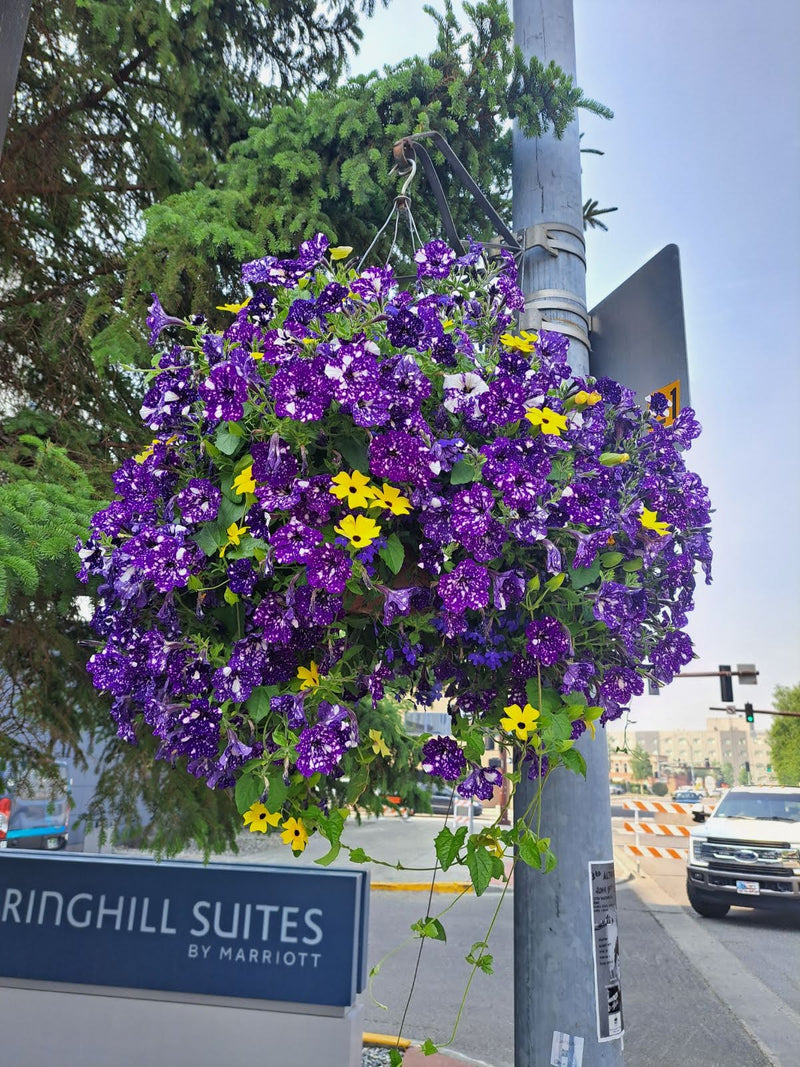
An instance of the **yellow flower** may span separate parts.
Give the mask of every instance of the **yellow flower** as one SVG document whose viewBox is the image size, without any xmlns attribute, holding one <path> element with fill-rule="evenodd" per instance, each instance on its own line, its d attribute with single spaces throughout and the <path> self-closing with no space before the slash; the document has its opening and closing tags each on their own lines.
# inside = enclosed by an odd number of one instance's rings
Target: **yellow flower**
<svg viewBox="0 0 800 1067">
<path fill-rule="evenodd" d="M 602 399 L 600 394 L 595 390 L 588 392 L 584 390 L 580 390 L 574 397 L 574 403 L 579 406 L 585 405 L 592 406 L 599 402 Z"/>
<path fill-rule="evenodd" d="M 334 527 L 335 532 L 348 539 L 351 545 L 357 548 L 363 548 L 368 546 L 380 535 L 381 527 L 376 524 L 374 520 L 363 515 L 357 515 L 347 514 L 338 526 Z"/>
<path fill-rule="evenodd" d="M 350 508 L 367 507 L 375 492 L 369 485 L 369 478 L 356 469 L 350 474 L 342 472 L 332 477 L 332 484 L 329 491 L 341 500 L 345 500 Z"/>
<path fill-rule="evenodd" d="M 249 305 L 252 297 L 248 297 L 245 301 L 239 304 L 228 304 L 217 306 L 217 310 L 227 311 L 233 313 L 237 313 Z"/>
<path fill-rule="evenodd" d="M 155 445 L 158 444 L 158 439 L 154 439 L 151 443 L 144 448 L 143 451 L 135 455 L 134 459 L 137 464 L 142 464 L 153 454 Z"/>
<path fill-rule="evenodd" d="M 335 261 L 345 259 L 353 252 L 353 246 L 337 246 L 329 249 L 330 258 Z"/>
<path fill-rule="evenodd" d="M 290 817 L 282 824 L 284 828 L 281 837 L 284 842 L 292 847 L 293 852 L 298 853 L 304 850 L 308 842 L 308 834 L 301 819 Z"/>
<path fill-rule="evenodd" d="M 500 726 L 507 732 L 516 734 L 519 740 L 526 741 L 531 733 L 535 732 L 538 727 L 536 721 L 540 715 L 540 711 L 527 704 L 522 708 L 516 704 L 505 707 L 506 716 L 500 719 Z"/>
<path fill-rule="evenodd" d="M 266 833 L 268 826 L 275 827 L 279 825 L 281 818 L 281 813 L 270 813 L 263 803 L 257 802 L 252 805 L 243 815 L 244 826 L 249 826 L 250 832 L 259 832 Z"/>
<path fill-rule="evenodd" d="M 251 356 L 254 360 L 258 361 L 264 358 L 264 351 L 252 351 Z"/>
<path fill-rule="evenodd" d="M 558 413 L 547 407 L 540 409 L 531 409 L 526 412 L 526 418 L 535 426 L 539 426 L 543 434 L 560 436 L 562 430 L 567 430 L 567 420 L 565 415 Z"/>
<path fill-rule="evenodd" d="M 243 535 L 248 532 L 248 527 L 244 526 L 240 527 L 235 521 L 228 526 L 226 531 L 228 538 L 228 542 L 220 550 L 220 555 L 223 557 L 228 547 L 234 546 L 238 546 Z"/>
<path fill-rule="evenodd" d="M 234 478 L 232 486 L 233 490 L 238 494 L 254 493 L 256 484 L 253 478 L 253 464 L 245 468 Z"/>
<path fill-rule="evenodd" d="M 508 333 L 501 335 L 500 340 L 501 344 L 508 348 L 517 350 L 524 353 L 529 353 L 533 351 L 535 342 L 538 340 L 538 335 L 522 330 L 518 337 Z"/>
<path fill-rule="evenodd" d="M 399 489 L 384 482 L 382 489 L 374 489 L 372 506 L 378 506 L 390 510 L 393 515 L 404 515 L 410 513 L 411 509 L 410 499 L 402 495 Z"/>
<path fill-rule="evenodd" d="M 316 662 L 312 660 L 308 668 L 302 666 L 297 668 L 297 678 L 301 680 L 300 690 L 318 688 L 320 678 Z"/>
<path fill-rule="evenodd" d="M 640 518 L 640 522 L 643 528 L 651 530 L 662 536 L 668 535 L 669 529 L 669 524 L 665 521 L 657 521 L 657 512 L 645 508 L 644 506 Z"/>
<path fill-rule="evenodd" d="M 388 747 L 383 739 L 381 731 L 372 729 L 369 732 L 369 737 L 372 744 L 372 748 L 374 753 L 387 757 L 391 755 L 391 751 Z"/>
</svg>

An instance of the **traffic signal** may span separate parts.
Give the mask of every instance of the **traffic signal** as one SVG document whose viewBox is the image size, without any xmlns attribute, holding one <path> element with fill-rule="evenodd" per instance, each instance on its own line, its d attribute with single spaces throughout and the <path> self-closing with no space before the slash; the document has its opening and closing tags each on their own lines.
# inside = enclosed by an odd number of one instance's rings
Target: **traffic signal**
<svg viewBox="0 0 800 1067">
<path fill-rule="evenodd" d="M 734 699 L 733 694 L 733 687 L 732 678 L 729 673 L 724 675 L 722 672 L 731 672 L 731 665 L 719 665 L 720 677 L 721 700 L 725 703 L 732 703 Z"/>
<path fill-rule="evenodd" d="M 745 703 L 745 718 L 748 723 L 754 723 L 754 714 L 753 705 L 750 703 Z"/>
</svg>

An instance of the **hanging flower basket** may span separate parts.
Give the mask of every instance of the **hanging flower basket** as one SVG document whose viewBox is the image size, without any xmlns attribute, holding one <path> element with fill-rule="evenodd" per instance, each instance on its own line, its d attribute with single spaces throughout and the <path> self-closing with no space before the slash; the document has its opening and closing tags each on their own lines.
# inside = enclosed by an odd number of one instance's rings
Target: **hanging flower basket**
<svg viewBox="0 0 800 1067">
<path fill-rule="evenodd" d="M 489 736 L 509 752 L 510 786 L 523 774 L 543 779 L 559 765 L 580 773 L 585 768 L 574 741 L 619 714 L 648 678 L 665 684 L 693 655 L 684 627 L 691 608 L 697 563 L 710 573 L 708 492 L 681 457 L 700 430 L 690 408 L 665 427 L 666 398 L 655 393 L 646 410 L 616 381 L 575 378 L 566 362 L 568 340 L 557 334 L 516 332 L 513 323 L 523 301 L 510 255 L 489 263 L 476 244 L 462 257 L 437 240 L 416 251 L 417 282 L 403 290 L 390 267 L 351 268 L 348 253 L 318 234 L 289 261 L 267 257 L 242 267 L 251 295 L 223 309 L 231 324 L 214 332 L 201 315 L 187 322 L 165 315 L 155 295 L 148 320 L 157 354 L 141 413 L 155 440 L 113 475 L 118 499 L 95 515 L 89 539 L 79 549 L 82 578 L 99 580 L 94 626 L 101 640 L 88 665 L 96 687 L 113 695 L 112 714 L 126 742 L 148 730 L 160 740 L 158 754 L 218 789 L 235 787 L 236 801 L 249 829 L 279 833 L 296 853 L 315 832 L 331 841 L 328 863 L 337 853 L 347 813 L 383 804 L 377 784 L 393 769 L 445 779 L 460 797 L 490 800 L 504 773 L 481 762 Z M 504 826 L 436 842 L 442 866 L 466 862 L 478 893 L 503 870 L 502 854 L 513 845 L 524 860 L 548 867 L 553 859 L 528 825 Z M 396 702 L 403 697 L 425 706 L 446 700 L 452 732 L 400 743 Z"/>
</svg>

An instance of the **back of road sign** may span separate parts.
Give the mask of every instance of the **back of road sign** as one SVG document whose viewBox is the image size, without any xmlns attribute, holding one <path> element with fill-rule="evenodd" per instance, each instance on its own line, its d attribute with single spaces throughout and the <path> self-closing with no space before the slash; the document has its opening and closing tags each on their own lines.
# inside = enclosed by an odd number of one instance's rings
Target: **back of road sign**
<svg viewBox="0 0 800 1067">
<path fill-rule="evenodd" d="M 610 377 L 635 390 L 641 404 L 654 391 L 666 391 L 675 409 L 689 405 L 689 385 L 679 253 L 677 245 L 670 243 L 590 311 L 592 329 L 590 363 L 592 375 Z M 666 390 L 672 383 L 678 383 L 677 390 Z"/>
</svg>

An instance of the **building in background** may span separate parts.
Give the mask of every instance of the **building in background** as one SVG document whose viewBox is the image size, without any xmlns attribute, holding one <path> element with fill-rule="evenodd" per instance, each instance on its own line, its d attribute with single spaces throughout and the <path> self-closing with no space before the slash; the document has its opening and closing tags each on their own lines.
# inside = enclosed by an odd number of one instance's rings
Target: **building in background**
<svg viewBox="0 0 800 1067">
<path fill-rule="evenodd" d="M 681 785 L 702 784 L 706 778 L 713 777 L 718 784 L 735 785 L 747 777 L 750 783 L 758 785 L 776 784 L 776 777 L 772 774 L 770 754 L 766 733 L 758 733 L 753 726 L 735 717 L 708 717 L 705 730 L 639 730 L 629 727 L 624 730 L 611 728 L 607 730 L 612 781 L 632 782 L 631 754 L 636 747 L 644 750 L 650 757 L 653 773 L 649 782 L 664 781 L 671 791 Z M 726 768 L 732 769 L 732 781 L 726 781 Z"/>
</svg>

